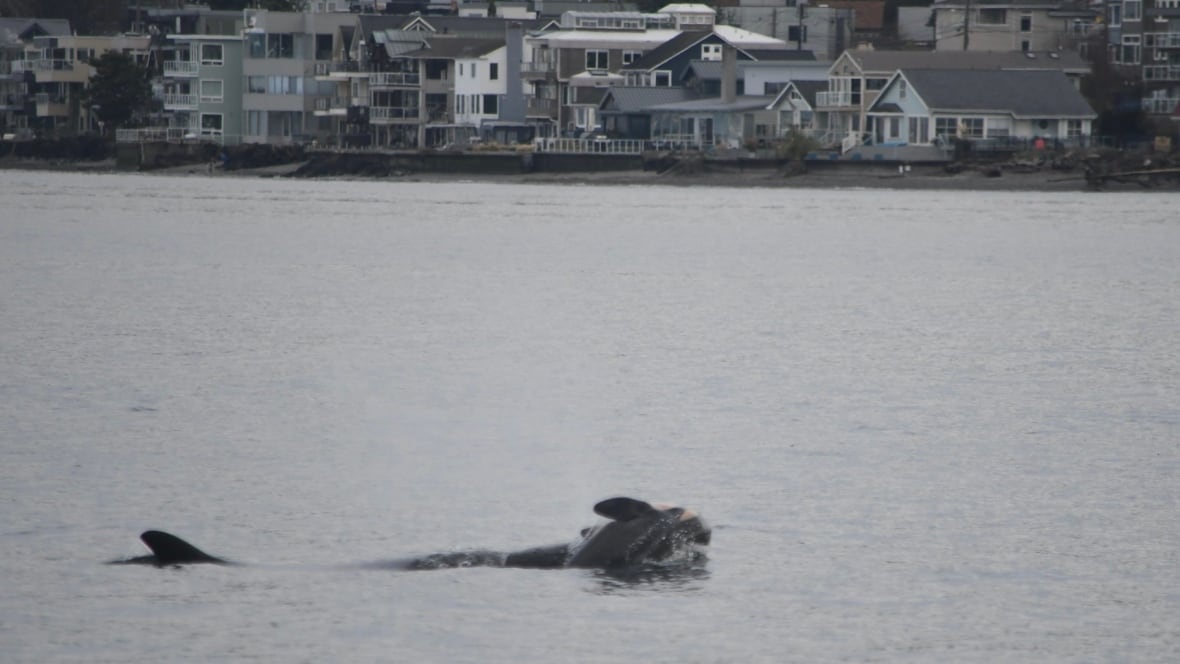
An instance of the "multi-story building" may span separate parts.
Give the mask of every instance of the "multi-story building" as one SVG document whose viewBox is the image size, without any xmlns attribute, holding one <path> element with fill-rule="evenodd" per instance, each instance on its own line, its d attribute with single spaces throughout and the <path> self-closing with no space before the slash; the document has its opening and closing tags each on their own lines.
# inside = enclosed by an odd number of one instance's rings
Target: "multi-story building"
<svg viewBox="0 0 1180 664">
<path fill-rule="evenodd" d="M 240 143 L 243 132 L 242 102 L 243 98 L 243 42 L 240 34 L 214 35 L 170 35 L 176 57 L 163 63 L 163 82 L 160 96 L 166 113 L 171 115 L 169 126 L 181 130 L 184 136 L 231 144 Z"/>
<path fill-rule="evenodd" d="M 1107 5 L 1107 30 L 1110 60 L 1121 68 L 1128 77 L 1141 81 L 1143 89 L 1141 107 L 1145 113 L 1163 117 L 1175 113 L 1180 106 L 1180 0 L 1110 0 Z"/>
<path fill-rule="evenodd" d="M 29 88 L 29 79 L 35 79 L 35 73 L 22 71 L 20 62 L 25 61 L 25 50 L 31 46 L 35 37 L 48 35 L 65 36 L 71 35 L 68 20 L 58 19 L 0 18 L 0 134 L 11 134 L 28 129 L 29 111 L 36 112 L 30 107 Z"/>
<path fill-rule="evenodd" d="M 34 37 L 32 45 L 25 48 L 23 59 L 10 62 L 10 73 L 22 76 L 32 103 L 26 106 L 25 116 L 28 127 L 46 136 L 63 136 L 100 130 L 99 122 L 89 110 L 83 107 L 82 94 L 94 73 L 94 67 L 89 63 L 111 49 L 130 54 L 143 63 L 149 54 L 150 38 L 146 36 L 92 36 L 45 34 Z"/>
<path fill-rule="evenodd" d="M 1043 52 L 1059 50 L 1077 51 L 1086 41 L 1098 18 L 1098 13 L 1092 10 L 1088 4 L 1079 4 L 1063 0 L 935 0 L 931 7 L 933 15 L 933 50 Z"/>
<path fill-rule="evenodd" d="M 348 13 L 295 13 L 246 10 L 241 74 L 245 82 L 241 106 L 243 121 L 242 138 L 243 142 L 285 144 L 318 141 L 332 136 L 334 127 L 330 117 L 316 116 L 317 105 L 322 106 L 335 95 L 337 88 L 334 82 L 318 80 L 316 74 L 331 64 L 341 27 L 355 23 L 355 16 Z"/>
</svg>

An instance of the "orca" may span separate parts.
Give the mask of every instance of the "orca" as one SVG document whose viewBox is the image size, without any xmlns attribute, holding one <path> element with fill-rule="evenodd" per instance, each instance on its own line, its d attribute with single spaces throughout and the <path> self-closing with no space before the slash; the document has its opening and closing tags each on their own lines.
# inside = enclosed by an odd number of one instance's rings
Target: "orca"
<svg viewBox="0 0 1180 664">
<path fill-rule="evenodd" d="M 593 510 L 608 521 L 582 531 L 580 538 L 572 543 L 539 547 L 508 553 L 481 550 L 433 554 L 409 560 L 375 563 L 371 567 L 421 570 L 479 566 L 548 569 L 572 567 L 583 568 L 618 569 L 664 561 L 681 554 L 690 560 L 702 557 L 701 548 L 711 544 L 711 529 L 697 513 L 685 508 L 659 504 L 655 505 L 629 497 L 617 497 L 600 501 Z M 139 537 L 153 554 L 111 562 L 115 564 L 146 564 L 161 567 L 204 563 L 223 565 L 234 563 L 208 554 L 180 538 L 162 531 L 148 530 Z"/>
<path fill-rule="evenodd" d="M 156 530 L 151 530 L 141 533 L 140 538 L 147 547 L 151 550 L 152 554 L 128 559 L 112 561 L 111 564 L 143 564 L 161 567 L 203 563 L 223 565 L 231 564 L 227 561 L 207 554 L 184 540 L 171 534 Z"/>
</svg>

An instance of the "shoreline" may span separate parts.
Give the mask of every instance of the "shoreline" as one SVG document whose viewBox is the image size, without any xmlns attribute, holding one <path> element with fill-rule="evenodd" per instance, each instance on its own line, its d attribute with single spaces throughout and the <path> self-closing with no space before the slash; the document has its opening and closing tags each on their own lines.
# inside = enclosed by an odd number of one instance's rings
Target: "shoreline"
<svg viewBox="0 0 1180 664">
<path fill-rule="evenodd" d="M 814 189 L 884 189 L 926 191 L 1033 191 L 1056 192 L 1145 191 L 1175 191 L 1169 188 L 1144 187 L 1134 183 L 1116 183 L 1099 190 L 1088 187 L 1084 176 L 1067 171 L 1041 170 L 1030 172 L 988 172 L 967 168 L 957 173 L 948 173 L 938 166 L 914 166 L 909 173 L 898 174 L 881 167 L 859 167 L 821 168 L 788 175 L 776 170 L 719 171 L 684 174 L 665 174 L 642 170 L 504 174 L 409 172 L 383 177 L 355 175 L 291 177 L 306 162 L 228 171 L 215 168 L 211 173 L 204 164 L 191 164 L 146 171 L 117 170 L 113 158 L 95 162 L 4 158 L 0 160 L 0 170 L 10 170 L 121 174 L 128 173 L 166 177 L 203 177 L 282 178 L 330 181 L 411 182 L 434 183 L 469 182 L 579 186 L 646 186 Z"/>
</svg>

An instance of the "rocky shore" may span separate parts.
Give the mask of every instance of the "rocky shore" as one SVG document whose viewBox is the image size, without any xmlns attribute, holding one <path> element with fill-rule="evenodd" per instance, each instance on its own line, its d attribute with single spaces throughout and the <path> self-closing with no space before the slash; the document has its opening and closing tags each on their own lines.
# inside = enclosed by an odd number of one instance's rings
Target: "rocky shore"
<svg viewBox="0 0 1180 664">
<path fill-rule="evenodd" d="M 1053 155 L 1047 158 L 969 163 L 913 165 L 899 168 L 898 164 L 793 164 L 737 168 L 721 162 L 692 169 L 646 169 L 503 173 L 475 172 L 432 172 L 328 169 L 301 151 L 286 151 L 280 154 L 250 146 L 221 159 L 213 158 L 206 162 L 171 165 L 144 172 L 162 176 L 249 177 L 312 177 L 316 179 L 418 182 L 490 182 L 563 185 L 766 187 L 832 189 L 966 190 L 975 191 L 1180 191 L 1180 156 L 1113 153 L 1084 155 Z M 118 172 L 114 159 L 42 159 L 8 154 L 0 157 L 0 169 Z"/>
</svg>

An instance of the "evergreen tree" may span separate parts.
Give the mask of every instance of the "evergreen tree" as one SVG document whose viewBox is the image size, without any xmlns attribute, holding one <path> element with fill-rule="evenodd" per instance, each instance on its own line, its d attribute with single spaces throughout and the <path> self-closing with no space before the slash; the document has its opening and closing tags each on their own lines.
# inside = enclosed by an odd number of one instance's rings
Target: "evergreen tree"
<svg viewBox="0 0 1180 664">
<path fill-rule="evenodd" d="M 84 102 L 104 124 L 107 131 L 126 125 L 136 114 L 147 110 L 152 98 L 149 70 L 137 63 L 132 56 L 116 51 L 107 51 L 91 63 L 97 70 L 84 94 Z"/>
</svg>

